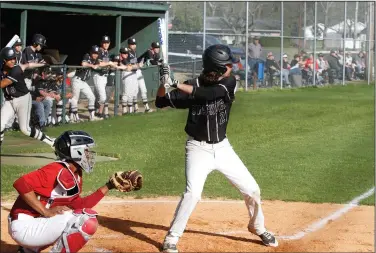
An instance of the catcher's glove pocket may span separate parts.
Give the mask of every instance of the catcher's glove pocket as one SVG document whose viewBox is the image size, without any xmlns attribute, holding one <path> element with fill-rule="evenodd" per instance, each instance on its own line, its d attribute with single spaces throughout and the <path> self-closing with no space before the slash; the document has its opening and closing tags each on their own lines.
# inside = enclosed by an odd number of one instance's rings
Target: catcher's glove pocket
<svg viewBox="0 0 376 253">
<path fill-rule="evenodd" d="M 141 173 L 136 170 L 131 170 L 129 171 L 121 171 L 117 172 L 110 176 L 110 178 L 107 184 L 108 188 L 111 189 L 116 189 L 121 192 L 125 192 L 136 191 L 141 189 L 143 185 L 143 177 Z"/>
</svg>

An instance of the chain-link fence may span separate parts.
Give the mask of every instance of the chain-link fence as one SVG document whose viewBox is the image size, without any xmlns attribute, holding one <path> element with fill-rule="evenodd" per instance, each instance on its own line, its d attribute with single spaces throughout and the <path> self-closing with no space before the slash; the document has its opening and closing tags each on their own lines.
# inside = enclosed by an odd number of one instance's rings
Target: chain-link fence
<svg viewBox="0 0 376 253">
<path fill-rule="evenodd" d="M 202 71 L 202 64 L 201 55 L 204 49 L 213 44 L 225 44 L 230 47 L 234 55 L 240 59 L 240 64 L 234 65 L 234 71 L 239 77 L 244 88 L 273 87 L 313 86 L 331 84 L 344 84 L 349 81 L 358 80 L 365 80 L 369 83 L 374 80 L 375 66 L 374 62 L 375 50 L 374 2 L 336 2 L 332 1 L 312 2 L 260 2 L 171 2 L 171 7 L 169 11 L 168 36 L 168 61 L 176 76 L 189 77 L 197 76 Z"/>
</svg>

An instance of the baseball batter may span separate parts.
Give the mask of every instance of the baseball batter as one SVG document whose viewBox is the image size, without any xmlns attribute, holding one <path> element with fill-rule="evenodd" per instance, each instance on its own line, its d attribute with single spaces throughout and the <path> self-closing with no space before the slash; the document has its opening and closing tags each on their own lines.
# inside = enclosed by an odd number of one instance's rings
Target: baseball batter
<svg viewBox="0 0 376 253">
<path fill-rule="evenodd" d="M 142 175 L 136 171 L 121 173 L 117 177 L 111 176 L 109 181 L 90 195 L 82 198 L 81 194 L 83 185 L 83 171 L 90 174 L 94 168 L 96 152 L 92 150 L 95 145 L 94 139 L 86 132 L 68 130 L 58 137 L 55 142 L 55 150 L 58 160 L 22 176 L 14 182 L 13 186 L 19 194 L 8 216 L 9 233 L 15 242 L 21 246 L 18 252 L 27 253 L 40 252 L 53 244 L 51 252 L 58 253 L 78 252 L 96 232 L 98 225 L 97 212 L 92 209 L 111 189 L 117 189 L 123 191 L 139 190 L 142 186 Z M 118 180 L 125 183 L 120 187 Z"/>
<path fill-rule="evenodd" d="M 99 49 L 98 56 L 99 68 L 93 69 L 94 73 L 93 78 L 94 83 L 96 92 L 98 94 L 97 101 L 99 105 L 98 112 L 98 117 L 103 118 L 104 109 L 104 105 L 106 100 L 106 91 L 107 79 L 109 74 L 109 70 L 111 67 L 116 68 L 116 63 L 110 61 L 109 52 L 108 50 L 110 45 L 110 40 L 109 36 L 103 36 L 101 42 L 101 46 Z"/>
<path fill-rule="evenodd" d="M 78 101 L 80 97 L 81 92 L 87 97 L 88 101 L 88 109 L 90 117 L 90 121 L 100 120 L 104 119 L 95 116 L 95 97 L 92 90 L 87 82 L 90 79 L 91 69 L 97 69 L 99 65 L 98 55 L 99 55 L 99 46 L 92 46 L 90 53 L 84 55 L 81 65 L 87 68 L 81 68 L 77 70 L 75 75 L 72 81 L 72 94 L 73 96 L 71 100 L 71 114 L 70 118 L 71 122 L 79 122 L 80 120 L 78 113 Z"/>
<path fill-rule="evenodd" d="M 264 223 L 264 217 L 261 205 L 260 188 L 255 180 L 233 149 L 227 138 L 226 131 L 232 103 L 235 97 L 234 92 L 236 84 L 235 78 L 231 73 L 234 59 L 229 48 L 224 45 L 212 45 L 205 50 L 203 56 L 203 72 L 198 78 L 189 80 L 181 84 L 174 81 L 173 86 L 177 88 L 166 94 L 163 84 L 161 84 L 156 97 L 156 107 L 161 108 L 169 106 L 173 108 L 190 109 L 185 129 L 188 136 L 186 144 L 186 189 L 176 210 L 175 215 L 168 233 L 165 238 L 162 251 L 167 252 L 178 252 L 177 244 L 185 229 L 189 218 L 197 203 L 201 198 L 202 191 L 208 174 L 214 170 L 221 172 L 241 193 L 244 197 L 250 218 L 248 226 L 249 231 L 259 236 L 266 246 L 277 247 L 278 243 L 274 235 L 266 230 Z M 161 76 L 169 72 L 169 68 L 162 68 Z"/>
<path fill-rule="evenodd" d="M 143 67 L 143 57 L 141 61 L 139 61 L 137 57 L 136 50 L 137 44 L 135 39 L 133 38 L 128 39 L 129 56 L 129 60 L 135 72 L 136 78 L 136 85 L 131 85 L 132 89 L 132 91 L 131 95 L 133 98 L 133 104 L 135 112 L 139 111 L 138 110 L 138 106 L 137 102 L 138 98 L 138 91 L 140 90 L 143 103 L 144 104 L 145 112 L 152 112 L 151 108 L 149 106 L 147 96 L 147 91 L 143 75 L 142 74 L 141 68 Z M 128 87 L 128 83 L 127 81 L 127 85 Z"/>
<path fill-rule="evenodd" d="M 26 135 L 44 142 L 53 147 L 53 140 L 42 132 L 34 127 L 30 127 L 30 118 L 32 103 L 31 95 L 25 83 L 24 70 L 28 67 L 35 67 L 37 64 L 16 65 L 16 55 L 14 49 L 5 46 L 0 53 L 0 60 L 4 62 L 1 71 L 1 86 L 6 100 L 1 110 L 1 138 L 0 145 L 3 143 L 5 124 L 16 114 L 17 114 L 20 130 Z"/>
</svg>

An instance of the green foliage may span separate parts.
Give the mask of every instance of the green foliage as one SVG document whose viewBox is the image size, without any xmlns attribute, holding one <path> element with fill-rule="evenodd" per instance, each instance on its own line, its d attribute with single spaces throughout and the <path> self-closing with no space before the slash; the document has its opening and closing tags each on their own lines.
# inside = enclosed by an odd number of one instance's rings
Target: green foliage
<svg viewBox="0 0 376 253">
<path fill-rule="evenodd" d="M 242 92 L 236 93 L 237 97 L 232 109 L 231 119 L 228 128 L 228 137 L 234 149 L 260 185 L 263 199 L 276 199 L 289 201 L 330 202 L 344 203 L 371 188 L 374 184 L 374 126 L 374 86 L 360 85 L 335 86 L 334 87 Z M 95 138 L 100 153 L 120 153 L 120 160 L 113 162 L 97 163 L 93 174 L 84 175 L 84 193 L 93 192 L 105 182 L 110 174 L 117 170 L 138 169 L 144 174 L 145 183 L 143 190 L 129 194 L 136 197 L 179 196 L 184 190 L 185 182 L 184 163 L 185 144 L 186 136 L 184 129 L 187 110 L 161 110 L 157 113 L 114 118 L 104 121 L 77 124 L 48 129 L 48 134 L 53 137 L 68 129 L 80 129 L 91 133 Z M 52 152 L 48 146 L 17 133 L 6 133 L 1 154 L 29 152 Z M 219 172 L 209 175 L 202 197 L 220 197 L 240 199 L 240 194 Z M 1 189 L 3 195 L 15 194 L 12 184 L 16 178 L 32 169 L 31 167 L 9 166 L 2 164 Z M 28 141 L 31 145 L 13 146 L 14 140 Z M 373 205 L 375 200 L 370 198 L 363 203 Z M 112 191 L 112 195 L 123 196 Z"/>
<path fill-rule="evenodd" d="M 203 3 L 199 2 L 172 2 L 171 7 L 171 16 L 170 16 L 174 31 L 193 32 L 203 31 Z"/>
</svg>

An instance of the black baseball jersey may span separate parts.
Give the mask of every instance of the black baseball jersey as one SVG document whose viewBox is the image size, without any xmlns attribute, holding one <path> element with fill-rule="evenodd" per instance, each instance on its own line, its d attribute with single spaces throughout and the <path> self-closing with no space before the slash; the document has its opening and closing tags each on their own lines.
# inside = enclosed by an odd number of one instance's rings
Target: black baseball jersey
<svg viewBox="0 0 376 253">
<path fill-rule="evenodd" d="M 153 65 L 158 65 L 158 63 L 161 58 L 160 53 L 156 53 L 152 50 L 150 48 L 147 52 L 147 55 L 146 60 L 150 59 L 150 64 Z"/>
<path fill-rule="evenodd" d="M 29 63 L 38 63 L 42 61 L 43 59 L 41 54 L 37 52 L 32 50 L 31 46 L 27 46 L 23 51 L 22 56 L 22 62 L 20 62 L 24 64 Z M 28 69 L 30 70 L 25 70 L 25 78 L 31 79 L 33 74 L 38 69 Z"/>
<path fill-rule="evenodd" d="M 81 69 L 77 69 L 75 76 L 80 78 L 81 80 L 85 81 L 89 80 L 91 73 L 92 69 L 90 68 L 79 68 Z M 82 62 L 86 62 L 90 64 L 97 65 L 99 64 L 99 60 L 98 59 L 94 60 L 93 57 L 92 59 L 88 53 L 84 55 Z"/>
<path fill-rule="evenodd" d="M 23 56 L 22 52 L 16 52 L 16 64 L 18 65 L 22 64 L 22 57 L 23 59 L 22 54 Z"/>
<path fill-rule="evenodd" d="M 32 98 L 34 100 L 36 100 L 36 98 L 42 96 L 40 92 L 41 91 L 49 92 L 48 91 L 49 84 L 48 81 L 41 78 L 39 78 L 34 80 L 36 81 L 33 83 L 34 89 L 35 87 L 34 91 L 31 92 Z"/>
<path fill-rule="evenodd" d="M 99 48 L 98 62 L 108 62 L 110 61 L 110 57 L 109 52 L 104 50 L 103 48 Z M 109 74 L 109 68 L 101 68 L 103 69 L 99 69 L 93 70 L 93 71 L 97 72 L 102 75 L 105 74 Z"/>
<path fill-rule="evenodd" d="M 24 73 L 20 66 L 17 65 L 13 67 L 5 78 L 9 79 L 14 82 L 3 89 L 4 96 L 6 100 L 10 100 L 13 98 L 20 97 L 25 95 L 29 93 L 29 91 L 26 85 L 24 78 Z"/>
<path fill-rule="evenodd" d="M 235 97 L 234 93 L 236 85 L 236 80 L 234 76 L 230 76 L 221 80 L 218 84 L 207 86 L 203 86 L 199 78 L 189 80 L 183 83 L 193 86 L 193 91 L 191 95 L 186 94 L 180 90 L 176 89 L 168 93 L 163 97 L 157 97 L 155 103 L 156 107 L 161 108 L 169 106 L 174 108 L 183 109 L 189 109 L 189 112 L 185 128 L 185 132 L 196 140 L 216 143 L 222 141 L 226 136 L 226 131 L 232 103 Z"/>
<path fill-rule="evenodd" d="M 136 52 L 133 50 L 129 48 L 129 52 L 128 59 L 131 65 L 132 64 L 136 64 L 138 63 L 137 56 Z"/>
</svg>

